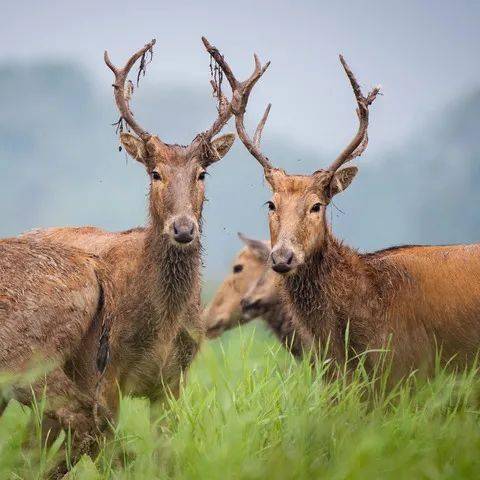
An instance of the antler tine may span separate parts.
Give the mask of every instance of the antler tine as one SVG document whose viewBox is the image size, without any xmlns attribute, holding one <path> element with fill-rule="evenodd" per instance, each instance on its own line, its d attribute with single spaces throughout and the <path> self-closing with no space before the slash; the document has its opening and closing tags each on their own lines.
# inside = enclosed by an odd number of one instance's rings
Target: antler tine
<svg viewBox="0 0 480 480">
<path fill-rule="evenodd" d="M 227 79 L 233 91 L 236 89 L 238 82 L 235 77 L 230 67 L 224 58 L 224 56 L 220 54 L 219 50 L 214 46 L 212 46 L 206 38 L 202 36 L 202 41 L 205 47 L 209 54 L 213 57 L 216 62 L 221 68 Z"/>
<path fill-rule="evenodd" d="M 361 89 L 352 71 L 341 54 L 339 58 L 349 80 L 357 101 L 357 113 L 359 120 L 359 127 L 356 135 L 330 166 L 328 169 L 333 172 L 337 170 L 345 163 L 362 154 L 365 150 L 368 144 L 369 107 L 376 98 L 380 91 L 380 86 L 374 87 L 365 98 L 363 95 Z"/>
<path fill-rule="evenodd" d="M 111 70 L 115 76 L 114 91 L 114 95 L 117 107 L 120 113 L 121 117 L 140 138 L 147 141 L 152 136 L 147 131 L 136 122 L 130 109 L 129 104 L 130 93 L 129 89 L 125 90 L 125 85 L 129 72 L 138 59 L 142 57 L 149 51 L 151 51 L 157 40 L 153 39 L 152 41 L 146 44 L 143 48 L 139 50 L 131 56 L 123 68 L 115 67 L 111 62 L 107 51 L 104 52 L 104 60 L 106 64 Z"/>
<path fill-rule="evenodd" d="M 269 113 L 271 105 L 268 106 L 255 132 L 253 141 L 248 135 L 244 126 L 244 116 L 249 97 L 254 86 L 268 68 L 271 62 L 267 62 L 263 67 L 257 55 L 254 53 L 254 71 L 245 81 L 241 82 L 235 76 L 232 70 L 217 48 L 211 45 L 205 37 L 201 38 L 208 52 L 214 59 L 227 79 L 232 90 L 232 98 L 228 105 L 228 119 L 234 113 L 237 132 L 240 138 L 249 152 L 258 160 L 265 170 L 273 168 L 268 159 L 260 150 L 260 145 L 261 135 Z M 218 93 L 218 89 L 214 86 L 214 90 Z"/>
<path fill-rule="evenodd" d="M 219 112 L 220 114 L 225 113 L 226 109 L 230 108 L 230 103 L 225 96 L 219 87 L 218 84 L 211 80 L 210 82 L 215 96 L 219 99 Z"/>
<path fill-rule="evenodd" d="M 245 146 L 249 152 L 261 165 L 265 171 L 270 171 L 273 167 L 268 158 L 260 151 L 260 145 L 261 135 L 271 107 L 271 103 L 267 107 L 265 112 L 256 129 L 253 142 L 247 133 L 244 124 L 244 113 L 235 114 L 236 128 L 239 136 Z"/>
<path fill-rule="evenodd" d="M 271 62 L 268 62 L 262 67 L 257 55 L 254 55 L 255 67 L 253 72 L 248 79 L 242 82 L 237 79 L 228 63 L 220 52 L 217 47 L 213 46 L 205 37 L 202 37 L 202 41 L 207 51 L 215 61 L 229 82 L 232 92 L 232 96 L 231 100 L 227 100 L 225 96 L 220 91 L 215 82 L 211 82 L 215 95 L 219 96 L 220 103 L 219 114 L 212 126 L 206 131 L 196 137 L 189 148 L 194 149 L 198 148 L 202 142 L 210 141 L 212 137 L 218 133 L 233 115 L 244 111 L 250 94 L 253 87 L 269 66 Z"/>
<path fill-rule="evenodd" d="M 264 126 L 268 118 L 269 113 L 272 105 L 269 103 L 264 113 L 264 114 L 257 127 L 253 138 L 253 142 L 255 146 L 259 148 L 260 147 L 261 139 L 262 134 Z"/>
</svg>

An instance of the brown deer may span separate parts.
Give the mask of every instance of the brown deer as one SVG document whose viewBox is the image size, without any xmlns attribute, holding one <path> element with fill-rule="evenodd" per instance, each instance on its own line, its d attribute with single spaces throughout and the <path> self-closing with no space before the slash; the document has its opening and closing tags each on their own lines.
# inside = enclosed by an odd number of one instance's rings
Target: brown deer
<svg viewBox="0 0 480 480">
<path fill-rule="evenodd" d="M 310 175 L 291 175 L 273 166 L 260 149 L 260 139 L 270 108 L 269 104 L 252 140 L 244 127 L 245 104 L 235 111 L 237 132 L 245 146 L 263 167 L 265 177 L 273 193 L 269 206 L 269 224 L 272 248 L 270 259 L 272 269 L 279 274 L 286 304 L 293 316 L 294 324 L 312 335 L 320 349 L 327 349 L 337 365 L 365 352 L 366 366 L 371 372 L 381 354 L 371 351 L 389 348 L 393 380 L 403 377 L 414 369 L 432 373 L 438 348 L 444 363 L 451 359 L 453 365 L 460 366 L 471 363 L 480 345 L 480 245 L 422 246 L 409 245 L 363 254 L 336 239 L 327 222 L 326 210 L 333 197 L 349 186 L 358 171 L 355 166 L 339 168 L 364 152 L 368 142 L 369 107 L 379 93 L 379 87 L 374 88 L 365 98 L 354 75 L 341 55 L 340 59 L 356 97 L 359 128 L 354 138 L 326 170 L 319 170 Z M 219 61 L 231 86 L 237 83 L 227 68 Z"/>
<path fill-rule="evenodd" d="M 251 239 L 239 233 L 239 237 L 246 246 L 235 256 L 231 273 L 222 282 L 210 303 L 203 312 L 204 321 L 207 327 L 207 338 L 216 338 L 226 331 L 248 322 L 256 318 L 262 318 L 281 343 L 288 348 L 295 357 L 301 357 L 303 349 L 302 341 L 299 333 L 294 330 L 290 313 L 283 307 L 279 293 L 278 280 L 277 275 L 272 271 L 267 263 L 270 252 L 269 242 Z"/>
<path fill-rule="evenodd" d="M 96 409 L 94 390 L 83 388 L 88 381 L 95 385 L 99 378 L 95 362 L 98 350 L 98 341 L 108 316 L 104 310 L 112 307 L 107 266 L 98 258 L 81 250 L 28 239 L 11 238 L 0 240 L 0 370 L 11 375 L 12 389 L 0 393 L 0 415 L 11 396 L 28 405 L 35 399 L 40 400 L 46 388 L 48 400 L 44 414 L 43 436 L 53 439 L 61 428 L 72 429 L 74 447 L 80 451 L 89 451 L 93 446 L 96 426 L 92 412 Z M 100 405 L 100 417 L 104 420 L 109 419 L 109 413 Z M 35 379 L 32 380 L 31 368 L 35 368 Z M 76 375 L 81 369 L 83 376 Z M 92 362 L 86 361 L 90 354 Z"/>
<path fill-rule="evenodd" d="M 105 52 L 105 62 L 115 75 L 114 92 L 116 103 L 121 115 L 119 126 L 125 124 L 136 134 L 121 132 L 120 138 L 122 145 L 131 156 L 145 166 L 150 179 L 149 207 L 150 221 L 147 227 L 118 233 L 110 233 L 92 227 L 48 229 L 28 233 L 26 237 L 63 245 L 73 246 L 98 255 L 109 268 L 114 304 L 109 314 L 111 321 L 108 332 L 102 337 L 99 362 L 102 370 L 106 368 L 99 396 L 99 401 L 115 413 L 118 401 L 117 390 L 119 385 L 124 393 L 146 396 L 153 400 L 162 398 L 167 390 L 178 395 L 182 373 L 191 362 L 205 333 L 205 327 L 200 316 L 200 231 L 206 169 L 225 155 L 235 139 L 233 134 L 213 138 L 232 116 L 233 97 L 241 99 L 248 94 L 269 65 L 261 66 L 256 56 L 253 74 L 232 91 L 232 101 L 227 101 L 216 82 L 212 84 L 219 99 L 219 114 L 210 129 L 196 136 L 189 146 L 167 144 L 141 127 L 133 117 L 129 104 L 131 93 L 127 77 L 135 62 L 141 60 L 141 73 L 146 63 L 146 56 L 154 46 L 152 41 L 132 56 L 122 69 L 115 67 Z M 203 38 L 204 45 L 210 54 L 219 51 Z M 78 368 L 81 376 L 83 366 Z"/>
</svg>

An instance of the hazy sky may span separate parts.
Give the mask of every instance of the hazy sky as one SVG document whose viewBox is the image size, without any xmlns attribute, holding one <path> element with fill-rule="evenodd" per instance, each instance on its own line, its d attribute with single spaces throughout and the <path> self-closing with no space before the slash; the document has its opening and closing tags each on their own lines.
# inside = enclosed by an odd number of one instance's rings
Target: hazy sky
<svg viewBox="0 0 480 480">
<path fill-rule="evenodd" d="M 156 58 L 148 74 L 148 81 L 173 82 L 208 86 L 208 60 L 199 38 L 205 35 L 220 48 L 241 78 L 250 72 L 254 50 L 265 60 L 270 59 L 273 63 L 251 100 L 250 119 L 256 120 L 268 101 L 274 103 L 267 130 L 287 135 L 308 146 L 322 150 L 339 150 L 355 129 L 353 96 L 338 62 L 337 54 L 342 51 L 365 88 L 382 83 L 385 96 L 379 98 L 372 114 L 370 151 L 388 148 L 399 142 L 424 119 L 436 115 L 446 103 L 479 86 L 480 1 L 348 1 L 243 1 L 239 2 L 138 0 L 134 1 L 34 1 L 16 0 L 2 3 L 0 18 L 0 61 L 50 58 L 62 58 L 81 62 L 109 89 L 110 75 L 103 64 L 102 51 L 108 48 L 114 61 L 120 61 L 153 37 L 157 37 Z"/>
</svg>

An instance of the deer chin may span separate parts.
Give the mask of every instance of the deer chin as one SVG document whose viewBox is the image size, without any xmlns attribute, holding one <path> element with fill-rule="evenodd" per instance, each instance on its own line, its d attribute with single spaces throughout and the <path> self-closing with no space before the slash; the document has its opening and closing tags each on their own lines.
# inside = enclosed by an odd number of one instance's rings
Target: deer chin
<svg viewBox="0 0 480 480">
<path fill-rule="evenodd" d="M 249 321 L 254 319 L 263 315 L 271 308 L 273 304 L 267 299 L 262 298 L 258 298 L 255 300 L 251 300 L 249 297 L 245 297 L 241 302 L 242 315 L 245 319 Z"/>
<path fill-rule="evenodd" d="M 262 316 L 268 311 L 269 307 L 267 304 L 260 303 L 262 304 L 260 304 L 254 308 L 249 309 L 245 311 L 244 309 L 243 311 L 243 316 L 249 321 Z"/>
</svg>

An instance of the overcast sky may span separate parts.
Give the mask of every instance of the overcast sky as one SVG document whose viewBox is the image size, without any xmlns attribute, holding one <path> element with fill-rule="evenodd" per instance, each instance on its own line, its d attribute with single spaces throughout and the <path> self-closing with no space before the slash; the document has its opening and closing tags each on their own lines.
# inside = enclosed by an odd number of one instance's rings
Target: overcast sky
<svg viewBox="0 0 480 480">
<path fill-rule="evenodd" d="M 57 1 L 16 1 L 2 2 L 0 17 L 0 61 L 60 58 L 81 62 L 100 82 L 100 88 L 110 89 L 110 74 L 103 65 L 102 54 L 107 47 L 114 61 L 119 63 L 153 37 L 157 38 L 156 58 L 148 73 L 149 82 L 174 82 L 201 86 L 208 92 L 208 59 L 199 40 L 205 34 L 225 55 L 239 77 L 245 77 L 250 71 L 254 50 L 264 60 L 271 59 L 272 65 L 251 99 L 250 118 L 256 121 L 268 101 L 274 103 L 267 130 L 286 135 L 319 150 L 339 150 L 355 129 L 354 100 L 337 58 L 339 52 L 343 53 L 365 89 L 379 83 L 383 84 L 384 96 L 379 98 L 372 114 L 370 151 L 392 147 L 400 142 L 426 118 L 435 116 L 444 105 L 480 86 L 480 1 L 375 1 L 242 1 L 238 2 L 141 0 L 125 2 L 107 0 Z"/>
</svg>

